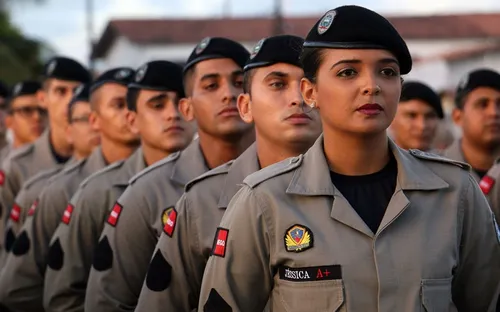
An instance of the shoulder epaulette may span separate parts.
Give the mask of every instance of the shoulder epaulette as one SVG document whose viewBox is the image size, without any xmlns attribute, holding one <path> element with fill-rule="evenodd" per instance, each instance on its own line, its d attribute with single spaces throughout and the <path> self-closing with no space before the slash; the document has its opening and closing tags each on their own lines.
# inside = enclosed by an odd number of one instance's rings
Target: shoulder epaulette
<svg viewBox="0 0 500 312">
<path fill-rule="evenodd" d="M 409 153 L 413 156 L 420 159 L 433 161 L 457 166 L 465 170 L 470 171 L 472 167 L 468 164 L 463 162 L 457 161 L 435 154 L 415 149 L 411 149 L 410 148 Z"/>
<path fill-rule="evenodd" d="M 295 169 L 301 165 L 303 158 L 302 153 L 301 155 L 294 157 L 289 158 L 269 166 L 254 173 L 246 177 L 243 182 L 252 188 L 265 181 L 276 176 L 289 172 Z"/>
<path fill-rule="evenodd" d="M 178 159 L 180 155 L 180 152 L 175 152 L 177 153 L 172 154 L 167 157 L 144 169 L 135 175 L 131 178 L 130 177 L 129 184 L 135 183 L 134 182 L 138 179 L 144 175 L 156 169 L 172 162 Z"/>
<path fill-rule="evenodd" d="M 235 160 L 232 160 L 219 166 L 211 170 L 210 170 L 188 182 L 185 187 L 185 192 L 186 192 L 193 186 L 199 182 L 200 182 L 210 177 L 228 173 L 231 166 L 234 161 Z"/>
<path fill-rule="evenodd" d="M 44 170 L 36 174 L 32 177 L 27 180 L 23 185 L 23 188 L 28 188 L 32 186 L 35 183 L 43 179 L 46 179 L 54 175 L 58 172 L 62 170 L 62 168 L 60 167 L 55 167 L 57 168 L 53 168 L 45 170 Z"/>
<path fill-rule="evenodd" d="M 119 161 L 113 162 L 113 163 L 109 165 L 104 168 L 97 171 L 93 173 L 82 181 L 80 185 L 80 187 L 83 187 L 88 184 L 89 181 L 101 175 L 117 169 L 121 168 L 121 167 L 125 161 L 126 160 L 121 160 Z"/>
</svg>

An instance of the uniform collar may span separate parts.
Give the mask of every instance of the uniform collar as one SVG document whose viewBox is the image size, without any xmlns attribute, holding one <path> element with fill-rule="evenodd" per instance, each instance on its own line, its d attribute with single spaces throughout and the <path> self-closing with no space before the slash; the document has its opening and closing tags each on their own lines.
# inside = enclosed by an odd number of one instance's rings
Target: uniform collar
<svg viewBox="0 0 500 312">
<path fill-rule="evenodd" d="M 34 143 L 34 149 L 41 155 L 50 155 L 50 159 L 55 163 L 57 163 L 57 161 L 54 155 L 53 149 L 50 142 L 50 133 L 48 129 L 42 133 L 42 134 Z"/>
<path fill-rule="evenodd" d="M 204 173 L 209 170 L 206 164 L 205 159 L 202 152 L 199 144 L 199 140 L 195 140 L 183 151 L 180 154 L 172 168 L 171 179 L 172 180 L 177 183 L 184 186 L 191 180 Z"/>
<path fill-rule="evenodd" d="M 88 168 L 90 172 L 94 172 L 99 170 L 107 166 L 107 164 L 102 152 L 101 147 L 96 147 L 95 149 L 90 155 L 87 159 L 84 165 Z"/>
<path fill-rule="evenodd" d="M 144 160 L 144 156 L 141 148 L 139 147 L 129 158 L 124 161 L 115 178 L 113 185 L 128 185 L 129 179 L 147 167 Z"/>
<path fill-rule="evenodd" d="M 257 155 L 256 143 L 254 143 L 249 147 L 235 160 L 232 164 L 225 178 L 225 180 L 219 200 L 218 205 L 219 208 L 227 208 L 228 205 L 233 196 L 238 192 L 245 177 L 261 169 L 260 167 Z"/>
<path fill-rule="evenodd" d="M 329 174 L 330 170 L 323 149 L 323 135 L 321 135 L 309 151 L 305 153 L 301 160 L 301 164 L 296 170 L 286 191 L 288 194 L 292 194 L 312 196 L 337 196 L 341 194 L 333 185 Z M 445 181 L 435 174 L 419 160 L 407 152 L 401 149 L 389 138 L 390 151 L 394 154 L 398 165 L 398 180 L 396 189 L 407 190 L 432 190 L 446 188 L 449 186 Z"/>
</svg>

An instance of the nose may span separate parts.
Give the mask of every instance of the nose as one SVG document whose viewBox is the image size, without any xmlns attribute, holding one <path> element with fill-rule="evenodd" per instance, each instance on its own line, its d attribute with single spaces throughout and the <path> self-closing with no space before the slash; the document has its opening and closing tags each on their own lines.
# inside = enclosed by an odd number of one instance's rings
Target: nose
<svg viewBox="0 0 500 312">
<path fill-rule="evenodd" d="M 177 104 L 171 101 L 169 101 L 165 110 L 164 115 L 167 121 L 168 120 L 180 120 L 181 116 Z"/>
<path fill-rule="evenodd" d="M 366 79 L 365 80 L 364 85 L 362 89 L 362 94 L 370 96 L 377 95 L 381 93 L 381 88 L 377 83 L 376 78 L 371 75 L 367 75 Z"/>
<path fill-rule="evenodd" d="M 222 92 L 223 96 L 223 101 L 226 105 L 230 105 L 231 104 L 236 103 L 237 96 L 242 92 L 242 89 L 240 88 L 235 87 L 233 84 L 228 81 L 224 81 L 221 85 Z"/>
</svg>

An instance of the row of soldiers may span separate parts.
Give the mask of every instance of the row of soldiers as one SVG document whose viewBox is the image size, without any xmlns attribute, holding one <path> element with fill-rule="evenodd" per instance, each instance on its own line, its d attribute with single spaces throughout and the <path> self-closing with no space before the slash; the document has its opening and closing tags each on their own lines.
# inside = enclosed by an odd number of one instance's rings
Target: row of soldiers
<svg viewBox="0 0 500 312">
<path fill-rule="evenodd" d="M 500 73 L 483 68 L 467 74 L 458 87 L 452 119 L 462 130 L 462 136 L 444 151 L 432 150 L 437 127 L 444 114 L 439 96 L 424 83 L 399 79 L 411 70 L 411 57 L 404 41 L 384 17 L 359 6 L 344 6 L 324 13 L 305 39 L 287 34 L 261 39 L 249 53 L 242 45 L 224 37 L 205 38 L 195 46 L 184 67 L 162 60 L 148 62 L 136 70 L 124 67 L 108 70 L 95 79 L 77 61 L 59 56 L 45 64 L 42 83 L 26 81 L 15 85 L 6 100 L 7 116 L 13 139 L 0 176 L 2 254 L 0 280 L 0 311 L 264 311 L 440 311 L 494 311 L 500 289 L 500 233 L 492 209 L 500 219 L 499 185 L 500 165 L 494 162 L 500 154 Z M 356 158 L 364 149 L 365 159 Z M 392 140 L 386 137 L 389 124 Z"/>
</svg>

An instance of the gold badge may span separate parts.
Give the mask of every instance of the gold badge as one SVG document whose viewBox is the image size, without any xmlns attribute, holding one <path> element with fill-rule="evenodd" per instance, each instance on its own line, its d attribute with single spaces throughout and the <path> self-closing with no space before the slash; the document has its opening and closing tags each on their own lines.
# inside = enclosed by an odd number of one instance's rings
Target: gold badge
<svg viewBox="0 0 500 312">
<path fill-rule="evenodd" d="M 285 243 L 286 251 L 291 252 L 301 252 L 313 247 L 313 235 L 310 229 L 305 226 L 296 224 L 291 227 L 286 231 L 285 238 Z"/>
<path fill-rule="evenodd" d="M 164 227 L 166 225 L 169 218 L 170 213 L 174 210 L 174 209 L 173 205 L 172 207 L 167 208 L 163 211 L 162 216 L 162 223 Z"/>
</svg>

